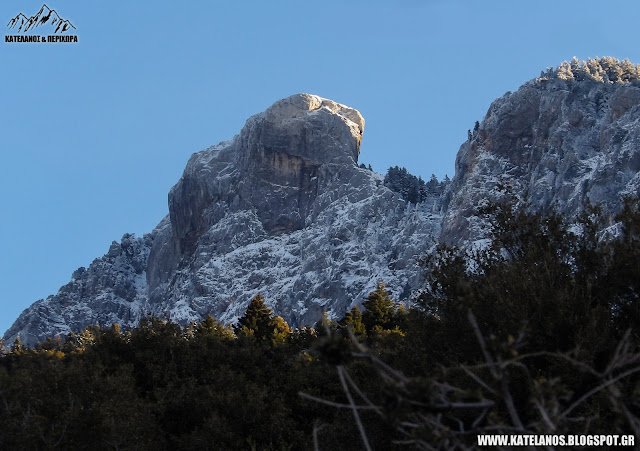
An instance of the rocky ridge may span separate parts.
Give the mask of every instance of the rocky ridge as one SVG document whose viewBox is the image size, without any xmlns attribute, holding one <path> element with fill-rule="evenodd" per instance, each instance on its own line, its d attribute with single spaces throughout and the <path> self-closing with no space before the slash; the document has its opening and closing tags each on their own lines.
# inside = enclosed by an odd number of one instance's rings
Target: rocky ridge
<svg viewBox="0 0 640 451">
<path fill-rule="evenodd" d="M 48 335 L 65 334 L 93 323 L 110 324 L 116 321 L 125 327 L 135 326 L 144 315 L 167 317 L 182 323 L 198 320 L 209 313 L 228 324 L 241 316 L 254 295 L 261 293 L 273 309 L 293 326 L 314 323 L 326 309 L 332 317 L 341 317 L 347 309 L 364 300 L 379 279 L 386 280 L 397 298 L 406 300 L 421 281 L 421 271 L 417 261 L 435 242 L 441 222 L 439 198 L 417 205 L 407 204 L 383 185 L 381 175 L 357 166 L 364 121 L 358 110 L 312 95 L 300 94 L 278 101 L 264 112 L 250 118 L 236 137 L 192 155 L 181 178 L 169 193 L 169 213 L 151 233 L 139 239 L 126 234 L 120 243 L 114 243 L 107 254 L 75 273 L 72 281 L 55 294 L 28 307 L 4 336 L 11 343 L 18 335 L 23 343 L 32 344 Z"/>
<path fill-rule="evenodd" d="M 364 121 L 356 110 L 317 96 L 301 94 L 284 99 L 249 119 L 237 137 L 192 155 L 180 180 L 169 193 L 169 213 L 151 233 L 139 239 L 126 234 L 119 244 L 114 242 L 106 255 L 74 273 L 72 280 L 55 295 L 37 302 L 23 312 L 4 337 L 9 344 L 17 337 L 29 345 L 49 335 L 64 334 L 93 323 L 135 326 L 143 315 L 165 316 L 182 323 L 199 319 L 209 313 L 227 323 L 237 320 L 255 294 L 261 293 L 272 308 L 294 326 L 314 323 L 325 309 L 335 318 L 364 299 L 379 278 L 385 281 L 397 300 L 407 301 L 423 279 L 418 260 L 439 241 L 467 245 L 486 238 L 486 226 L 476 214 L 477 207 L 490 200 L 498 200 L 508 192 L 538 212 L 554 209 L 571 218 L 588 202 L 602 204 L 612 219 L 624 196 L 637 194 L 640 187 L 640 85 L 636 79 L 621 84 L 543 76 L 494 101 L 483 120 L 457 152 L 455 178 L 442 196 L 430 198 L 417 205 L 406 203 L 382 184 L 382 176 L 357 166 Z"/>
<path fill-rule="evenodd" d="M 452 243 L 478 240 L 486 236 L 486 228 L 475 212 L 477 207 L 491 200 L 498 200 L 506 194 L 513 195 L 536 211 L 554 210 L 569 218 L 575 217 L 587 203 L 601 205 L 611 219 L 611 225 L 625 195 L 637 195 L 640 187 L 640 83 L 603 83 L 590 80 L 578 81 L 542 77 L 526 83 L 516 93 L 508 93 L 493 102 L 480 126 L 460 148 L 456 160 L 456 172 L 447 198 L 441 240 Z"/>
</svg>

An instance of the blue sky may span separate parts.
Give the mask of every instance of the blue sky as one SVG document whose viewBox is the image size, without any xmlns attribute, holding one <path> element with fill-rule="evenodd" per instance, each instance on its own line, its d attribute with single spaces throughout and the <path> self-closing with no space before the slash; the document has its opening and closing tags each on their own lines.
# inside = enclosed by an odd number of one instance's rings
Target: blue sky
<svg viewBox="0 0 640 451">
<path fill-rule="evenodd" d="M 1 191 L 3 195 L 0 225 L 0 333 L 7 329 L 24 308 L 68 282 L 74 269 L 88 265 L 126 232 L 141 234 L 151 231 L 167 212 L 167 192 L 180 176 L 190 154 L 236 135 L 249 116 L 261 111 L 277 100 L 297 92 L 310 92 L 357 108 L 367 120 L 360 160 L 382 173 L 392 165 L 404 166 L 417 175 L 453 176 L 456 152 L 476 120 L 481 120 L 493 100 L 564 60 L 608 55 L 640 63 L 637 28 L 640 7 L 638 1 L 484 1 L 246 1 L 113 1 L 101 2 L 50 0 L 46 4 L 75 25 L 78 44 L 29 44 L 0 42 L 0 63 Z M 0 3 L 1 34 L 16 34 L 5 26 L 20 11 L 29 17 L 40 9 L 43 1 L 5 0 Z"/>
</svg>

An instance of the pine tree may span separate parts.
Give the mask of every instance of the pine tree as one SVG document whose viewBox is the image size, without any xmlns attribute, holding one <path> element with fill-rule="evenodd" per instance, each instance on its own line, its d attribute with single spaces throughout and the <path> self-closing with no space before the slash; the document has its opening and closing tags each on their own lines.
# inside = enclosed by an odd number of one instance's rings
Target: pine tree
<svg viewBox="0 0 640 451">
<path fill-rule="evenodd" d="M 599 60 L 600 65 L 607 76 L 609 81 L 612 83 L 620 82 L 623 71 L 618 60 L 612 57 L 604 57 Z"/>
<path fill-rule="evenodd" d="M 274 328 L 272 339 L 274 344 L 280 344 L 284 343 L 289 335 L 291 334 L 292 330 L 286 321 L 280 316 L 275 316 L 272 321 Z"/>
<path fill-rule="evenodd" d="M 574 74 L 574 78 L 578 81 L 582 81 L 590 79 L 591 77 L 586 61 L 579 61 L 574 57 L 571 63 L 572 67 L 572 73 Z"/>
<path fill-rule="evenodd" d="M 579 60 L 574 56 L 570 62 L 569 63 L 571 71 L 577 81 L 581 81 L 582 80 L 579 75 L 579 73 L 581 69 L 581 65 Z"/>
<path fill-rule="evenodd" d="M 574 81 L 574 76 L 572 71 L 571 66 L 567 61 L 564 61 L 564 62 L 560 64 L 557 70 L 557 78 L 564 80 L 570 81 Z"/>
<path fill-rule="evenodd" d="M 206 318 L 199 323 L 195 328 L 195 333 L 197 337 L 202 337 L 207 336 L 223 338 L 234 338 L 233 332 L 230 327 L 226 327 L 219 321 L 214 318 L 209 314 L 207 314 Z"/>
<path fill-rule="evenodd" d="M 597 58 L 595 59 L 588 58 L 586 66 L 590 75 L 590 79 L 599 82 L 604 82 L 603 76 L 604 72 Z"/>
<path fill-rule="evenodd" d="M 22 344 L 21 339 L 17 337 L 14 342 L 12 349 L 13 354 L 18 355 L 25 353 L 27 351 L 27 347 Z"/>
<path fill-rule="evenodd" d="M 440 193 L 440 183 L 437 178 L 436 174 L 432 174 L 430 179 L 426 184 L 426 189 L 428 193 L 435 195 Z"/>
<path fill-rule="evenodd" d="M 371 332 L 376 326 L 386 329 L 393 328 L 395 319 L 396 305 L 391 296 L 390 292 L 386 290 L 384 282 L 380 280 L 377 283 L 376 290 L 370 293 L 367 299 L 363 304 L 365 310 L 362 316 L 362 320 L 366 328 L 367 332 Z"/>
<path fill-rule="evenodd" d="M 416 204 L 424 200 L 423 193 L 424 180 L 409 173 L 406 168 L 396 166 L 394 167 L 390 167 L 385 176 L 384 185 L 393 191 L 398 192 L 405 201 Z"/>
<path fill-rule="evenodd" d="M 620 77 L 622 82 L 630 82 L 638 79 L 638 75 L 636 71 L 636 68 L 627 58 L 620 63 L 620 66 L 622 73 Z"/>
<path fill-rule="evenodd" d="M 263 299 L 262 295 L 258 294 L 253 298 L 244 315 L 239 321 L 235 329 L 237 334 L 254 336 L 258 340 L 263 341 L 273 337 L 276 329 L 276 325 L 273 321 L 273 313 L 271 309 L 267 307 Z"/>
<path fill-rule="evenodd" d="M 354 335 L 360 340 L 366 338 L 366 330 L 365 326 L 363 322 L 363 318 L 362 314 L 360 310 L 356 305 L 350 311 L 346 313 L 342 320 L 339 321 L 339 326 L 345 329 L 350 328 Z"/>
</svg>

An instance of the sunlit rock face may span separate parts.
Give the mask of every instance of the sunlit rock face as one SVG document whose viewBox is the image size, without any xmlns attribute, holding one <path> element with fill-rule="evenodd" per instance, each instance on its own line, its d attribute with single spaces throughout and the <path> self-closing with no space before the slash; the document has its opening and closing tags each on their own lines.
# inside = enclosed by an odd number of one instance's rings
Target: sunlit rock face
<svg viewBox="0 0 640 451">
<path fill-rule="evenodd" d="M 232 140 L 193 155 L 181 179 L 169 193 L 169 210 L 180 253 L 191 252 L 201 236 L 228 212 L 253 211 L 268 234 L 289 232 L 303 228 L 318 195 L 334 183 L 331 178 L 340 167 L 353 169 L 358 158 L 364 123 L 362 116 L 355 110 L 328 100 L 306 94 L 300 94 L 278 101 L 263 113 L 250 118 L 239 135 Z"/>
<path fill-rule="evenodd" d="M 638 194 L 640 184 L 640 86 L 637 82 L 612 84 L 585 80 L 580 82 L 541 78 L 528 82 L 515 93 L 509 93 L 493 102 L 479 128 L 466 143 L 461 146 L 456 159 L 456 172 L 447 201 L 448 206 L 442 228 L 442 240 L 452 243 L 462 243 L 486 236 L 486 228 L 476 214 L 477 207 L 490 200 L 498 200 L 506 195 L 514 195 L 536 211 L 556 210 L 569 219 L 579 214 L 587 202 L 601 205 L 612 218 L 619 209 L 623 196 Z"/>
<path fill-rule="evenodd" d="M 418 259 L 434 245 L 440 230 L 440 200 L 434 198 L 417 206 L 406 203 L 382 184 L 382 176 L 357 166 L 365 120 L 357 110 L 313 95 L 298 94 L 279 101 L 262 113 L 250 117 L 239 134 L 232 139 L 192 155 L 179 182 L 169 192 L 169 214 L 150 234 L 138 239 L 126 235 L 121 243 L 114 243 L 107 254 L 88 267 L 75 272 L 73 280 L 56 294 L 27 308 L 4 337 L 11 343 L 18 336 L 29 345 L 48 336 L 76 331 L 89 324 L 135 326 L 143 315 L 166 316 L 181 323 L 202 319 L 208 313 L 229 324 L 242 315 L 252 297 L 261 292 L 269 305 L 291 325 L 314 324 L 325 309 L 332 318 L 340 317 L 355 304 L 361 304 L 380 278 L 386 282 L 398 300 L 407 300 L 422 280 Z"/>
</svg>

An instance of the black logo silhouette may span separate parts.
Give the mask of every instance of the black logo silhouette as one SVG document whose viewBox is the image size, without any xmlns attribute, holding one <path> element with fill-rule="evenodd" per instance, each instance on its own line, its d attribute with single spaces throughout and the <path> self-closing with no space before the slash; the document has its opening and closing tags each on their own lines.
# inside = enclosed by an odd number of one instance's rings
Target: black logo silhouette
<svg viewBox="0 0 640 451">
<path fill-rule="evenodd" d="M 72 29 L 76 29 L 69 20 L 62 19 L 55 10 L 50 9 L 45 3 L 38 12 L 38 13 L 28 18 L 24 14 L 20 13 L 8 22 L 7 26 L 11 29 L 16 28 L 16 31 L 25 33 L 30 30 L 41 26 L 47 24 L 54 28 L 54 33 L 64 33 Z"/>
</svg>

